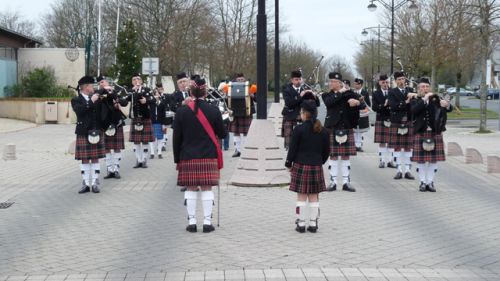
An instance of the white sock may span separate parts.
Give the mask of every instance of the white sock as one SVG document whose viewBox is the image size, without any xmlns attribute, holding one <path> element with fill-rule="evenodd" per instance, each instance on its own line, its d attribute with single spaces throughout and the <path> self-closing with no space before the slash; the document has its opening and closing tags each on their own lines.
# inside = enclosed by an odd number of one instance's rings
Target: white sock
<svg viewBox="0 0 500 281">
<path fill-rule="evenodd" d="M 157 144 L 157 154 L 160 155 L 162 154 L 162 151 L 164 144 L 163 140 L 156 140 Z"/>
<path fill-rule="evenodd" d="M 201 193 L 202 199 L 204 216 L 204 220 L 203 224 L 206 225 L 211 225 L 213 205 L 214 203 L 214 192 L 210 190 L 211 191 L 204 191 Z"/>
<path fill-rule="evenodd" d="M 242 151 L 240 150 L 241 148 L 241 137 L 239 136 L 234 136 L 234 140 L 235 148 L 237 151 Z"/>
<path fill-rule="evenodd" d="M 319 217 L 319 202 L 309 202 L 309 213 L 310 217 L 309 226 L 315 227 L 316 225 L 317 227 L 317 220 Z"/>
<path fill-rule="evenodd" d="M 305 212 L 306 202 L 304 201 L 297 201 L 296 205 L 296 209 L 297 221 L 298 225 L 302 227 L 305 226 Z"/>
<path fill-rule="evenodd" d="M 338 165 L 338 160 L 329 160 L 330 170 L 331 179 L 336 185 L 337 183 Z"/>
<path fill-rule="evenodd" d="M 389 159 L 388 164 L 389 162 L 394 163 L 396 155 L 395 157 L 394 152 L 395 152 L 393 148 L 386 147 L 386 151 L 388 159 Z"/>
<path fill-rule="evenodd" d="M 134 151 L 136 158 L 137 162 L 142 163 L 142 157 L 141 144 L 134 144 Z"/>
<path fill-rule="evenodd" d="M 121 157 L 121 152 L 115 152 L 113 156 L 114 158 L 114 167 L 113 171 L 115 172 L 119 172 Z"/>
<path fill-rule="evenodd" d="M 91 174 L 92 180 L 91 185 L 95 185 L 99 177 L 100 173 L 100 164 L 98 163 L 92 163 L 91 166 Z"/>
<path fill-rule="evenodd" d="M 342 160 L 341 163 L 341 167 L 343 180 L 343 184 L 349 183 L 350 181 L 350 160 Z"/>
<path fill-rule="evenodd" d="M 426 172 L 427 168 L 425 163 L 417 163 L 416 166 L 417 171 L 419 176 L 420 182 L 426 183 Z"/>
<path fill-rule="evenodd" d="M 359 148 L 362 146 L 362 139 L 361 134 L 357 128 L 354 132 L 355 141 L 355 145 L 358 149 Z"/>
<path fill-rule="evenodd" d="M 429 163 L 428 167 L 427 168 L 427 175 L 426 180 L 427 178 L 427 184 L 433 183 L 434 177 L 437 172 L 437 163 Z"/>
<path fill-rule="evenodd" d="M 147 162 L 148 156 L 148 146 L 145 144 L 143 144 L 142 158 L 142 162 L 145 163 Z"/>
<path fill-rule="evenodd" d="M 193 191 L 185 191 L 184 197 L 185 199 L 185 203 L 188 215 L 189 224 L 191 225 L 197 223 L 196 216 L 197 195 L 197 192 Z"/>
<path fill-rule="evenodd" d="M 149 142 L 149 150 L 151 155 L 154 155 L 155 153 L 156 140 L 152 142 Z"/>
<path fill-rule="evenodd" d="M 113 155 L 110 153 L 106 153 L 105 161 L 108 173 L 109 172 L 113 172 Z"/>
<path fill-rule="evenodd" d="M 379 162 L 385 163 L 384 156 L 385 158 L 386 148 L 384 147 L 380 147 L 378 148 Z"/>
<path fill-rule="evenodd" d="M 80 164 L 80 166 L 82 178 L 87 186 L 90 186 L 90 176 L 91 164 Z"/>
<path fill-rule="evenodd" d="M 402 161 L 401 156 L 402 152 L 396 151 L 394 153 L 393 151 L 394 158 L 395 158 L 398 171 L 398 172 L 402 172 L 402 166 L 401 168 Z"/>
<path fill-rule="evenodd" d="M 410 150 L 409 152 L 405 151 L 405 152 L 401 154 L 404 154 L 404 156 L 403 158 L 405 162 L 404 161 L 405 168 L 405 172 L 410 172 L 411 168 L 411 161 L 412 153 Z"/>
</svg>

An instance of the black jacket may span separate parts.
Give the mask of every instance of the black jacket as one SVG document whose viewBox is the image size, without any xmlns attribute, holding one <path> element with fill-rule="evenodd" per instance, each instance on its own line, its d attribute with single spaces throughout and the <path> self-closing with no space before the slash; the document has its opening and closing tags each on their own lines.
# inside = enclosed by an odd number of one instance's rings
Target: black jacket
<svg viewBox="0 0 500 281">
<path fill-rule="evenodd" d="M 389 105 L 390 109 L 390 119 L 391 123 L 400 124 L 406 116 L 407 121 L 411 121 L 411 116 L 410 103 L 406 103 L 407 95 L 412 92 L 412 89 L 407 87 L 404 94 L 400 91 L 400 89 L 396 87 L 391 89 L 388 94 Z"/>
<path fill-rule="evenodd" d="M 120 91 L 118 90 L 114 90 L 110 93 L 104 89 L 100 89 L 97 91 L 101 96 L 106 95 L 102 100 L 102 121 L 103 119 L 102 125 L 104 129 L 108 128 L 110 125 L 119 126 L 124 125 L 123 120 L 127 118 L 120 109 L 115 107 L 115 103 L 119 103 L 119 99 L 118 95 Z"/>
<path fill-rule="evenodd" d="M 200 159 L 212 159 L 217 158 L 217 152 L 214 144 L 191 108 L 186 105 L 177 109 L 176 116 L 174 122 L 173 142 L 174 162 L 178 163 L 183 160 Z M 209 104 L 204 100 L 199 100 L 199 108 L 204 114 L 213 128 L 214 132 L 218 138 L 222 139 L 226 137 L 227 132 L 223 124 L 222 116 L 219 109 Z"/>
<path fill-rule="evenodd" d="M 172 111 L 176 112 L 176 110 L 182 106 L 182 102 L 184 101 L 184 97 L 182 92 L 178 90 L 177 90 L 173 93 L 172 94 Z M 189 94 L 190 93 L 186 92 L 186 95 L 189 96 Z"/>
<path fill-rule="evenodd" d="M 157 103 L 155 97 L 152 102 L 149 103 L 150 110 L 152 123 L 160 123 L 164 125 L 166 125 L 166 116 L 165 111 L 167 107 L 167 102 L 164 98 L 160 98 L 160 99 Z"/>
<path fill-rule="evenodd" d="M 329 156 L 329 134 L 323 127 L 320 133 L 315 133 L 312 131 L 313 127 L 312 121 L 307 121 L 302 124 L 295 127 L 293 131 L 285 165 L 286 167 L 291 167 L 293 163 L 320 166 L 328 160 Z"/>
<path fill-rule="evenodd" d="M 361 92 L 359 95 L 361 98 L 361 95 L 364 99 L 363 108 L 360 109 L 362 109 L 366 108 L 366 104 L 367 105 L 371 107 L 371 103 L 369 94 L 367 90 L 363 88 L 362 87 Z M 355 93 L 357 93 L 356 90 L 352 89 Z"/>
<path fill-rule="evenodd" d="M 128 91 L 131 93 L 127 97 L 120 100 L 120 105 L 125 106 L 133 100 L 133 104 L 131 104 L 129 112 L 129 117 L 131 118 L 140 117 L 148 119 L 152 118 L 151 117 L 150 110 L 149 106 L 154 98 L 152 94 L 150 89 L 146 87 L 142 87 L 139 91 L 132 90 Z M 146 97 L 146 104 L 141 104 L 138 100 L 142 97 Z M 133 109 L 133 115 L 131 114 Z"/>
<path fill-rule="evenodd" d="M 380 88 L 373 93 L 372 100 L 372 108 L 376 113 L 376 121 L 381 121 L 388 120 L 390 117 L 390 109 L 389 105 L 385 106 L 385 102 L 388 98 L 388 93 L 385 97 L 383 93 L 383 92 Z M 389 92 L 390 90 L 391 89 L 386 90 Z"/>
<path fill-rule="evenodd" d="M 291 83 L 283 86 L 282 90 L 285 106 L 282 113 L 284 120 L 293 121 L 297 120 L 299 117 L 301 104 L 303 100 L 300 96 L 300 92 L 301 92 L 305 89 L 301 85 L 299 92 L 296 91 Z"/>
<path fill-rule="evenodd" d="M 327 114 L 325 120 L 324 127 L 331 129 L 350 129 L 354 128 L 358 125 L 359 117 L 359 106 L 354 107 L 350 107 L 348 103 L 348 99 L 354 99 L 359 100 L 358 95 L 350 90 L 343 93 L 331 91 L 322 95 L 323 101 L 327 109 Z"/>
<path fill-rule="evenodd" d="M 88 102 L 84 97 L 80 92 L 77 97 L 72 98 L 71 103 L 73 109 L 77 117 L 77 121 L 75 130 L 75 134 L 80 135 L 88 135 L 88 130 L 99 130 L 103 128 L 102 123 L 102 111 L 101 113 L 102 106 L 102 102 L 98 99 L 95 103 L 90 100 L 90 98 Z"/>
<path fill-rule="evenodd" d="M 424 133 L 429 127 L 433 133 L 439 134 L 446 131 L 447 113 L 452 111 L 453 108 L 450 104 L 449 108 L 443 108 L 439 105 L 440 101 L 439 97 L 435 96 L 430 98 L 429 102 L 426 104 L 422 98 L 412 99 L 410 103 L 411 105 L 411 112 L 413 116 L 414 120 L 413 127 L 415 133 Z"/>
</svg>

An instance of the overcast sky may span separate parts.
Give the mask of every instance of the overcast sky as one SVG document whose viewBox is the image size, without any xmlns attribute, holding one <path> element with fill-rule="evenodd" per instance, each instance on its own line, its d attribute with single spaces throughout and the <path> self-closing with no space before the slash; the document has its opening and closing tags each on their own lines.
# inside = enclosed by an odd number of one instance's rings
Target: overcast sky
<svg viewBox="0 0 500 281">
<path fill-rule="evenodd" d="M 289 34 L 295 38 L 301 40 L 306 43 L 312 48 L 317 50 L 326 57 L 333 55 L 339 55 L 351 62 L 361 40 L 368 39 L 361 36 L 362 28 L 377 25 L 377 15 L 380 15 L 382 9 L 379 9 L 375 12 L 369 12 L 367 8 L 369 0 L 280 0 L 280 7 L 281 21 L 288 26 Z M 39 20 L 41 15 L 48 12 L 50 4 L 57 0 L 20 0 L 16 1 L 8 0 L 0 0 L 0 6 L 2 10 L 19 10 L 25 16 L 30 18 L 35 21 Z M 274 5 L 274 1 L 267 0 L 268 5 Z"/>
</svg>

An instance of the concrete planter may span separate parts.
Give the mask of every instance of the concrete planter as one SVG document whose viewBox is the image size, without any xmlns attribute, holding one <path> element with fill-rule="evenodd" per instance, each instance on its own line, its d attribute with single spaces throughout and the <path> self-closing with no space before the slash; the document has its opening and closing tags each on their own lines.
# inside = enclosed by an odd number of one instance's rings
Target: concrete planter
<svg viewBox="0 0 500 281">
<path fill-rule="evenodd" d="M 42 124 L 46 123 L 45 116 L 45 107 L 47 101 L 57 101 L 57 123 L 62 124 L 68 124 L 76 122 L 76 116 L 72 110 L 69 98 L 52 99 L 44 98 L 7 98 L 5 99 L 0 99 L 0 117 L 13 119 L 24 120 L 38 124 Z"/>
</svg>

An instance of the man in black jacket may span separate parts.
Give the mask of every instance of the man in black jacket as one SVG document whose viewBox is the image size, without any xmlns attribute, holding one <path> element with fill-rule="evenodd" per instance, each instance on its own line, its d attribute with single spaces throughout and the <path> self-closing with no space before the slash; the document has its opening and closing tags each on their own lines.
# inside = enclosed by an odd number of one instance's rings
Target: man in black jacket
<svg viewBox="0 0 500 281">
<path fill-rule="evenodd" d="M 173 94 L 174 105 L 173 110 L 174 112 L 184 104 L 184 100 L 185 100 L 190 97 L 189 96 L 188 85 L 189 87 L 189 80 L 185 72 L 180 72 L 182 73 L 177 74 L 176 79 L 177 77 L 177 84 L 178 88 Z"/>
<path fill-rule="evenodd" d="M 354 128 L 354 133 L 356 149 L 359 152 L 363 152 L 362 146 L 363 146 L 364 135 L 369 129 L 369 107 L 371 107 L 371 103 L 369 94 L 367 90 L 363 88 L 364 80 L 356 77 L 354 80 L 354 86 L 353 90 L 359 97 L 361 102 L 360 111 L 360 118 L 358 123 L 358 127 Z"/>
<path fill-rule="evenodd" d="M 376 113 L 376 117 L 374 138 L 374 142 L 379 144 L 378 152 L 379 158 L 379 168 L 385 168 L 385 166 L 392 168 L 397 168 L 393 161 L 393 155 L 394 149 L 389 147 L 390 137 L 390 111 L 388 99 L 388 94 L 390 89 L 388 76 L 386 74 L 382 74 L 379 78 L 377 90 L 373 93 L 372 102 L 372 108 Z"/>
<path fill-rule="evenodd" d="M 156 150 L 159 159 L 163 159 L 162 154 L 163 143 L 166 127 L 167 121 L 166 116 L 167 100 L 162 97 L 163 91 L 163 87 L 162 83 L 157 83 L 153 95 L 154 98 L 149 102 L 149 105 L 151 114 L 151 118 L 155 140 L 149 143 L 150 147 L 150 159 L 154 159 Z"/>
<path fill-rule="evenodd" d="M 410 103 L 411 99 L 416 98 L 417 94 L 410 88 L 406 86 L 406 75 L 402 72 L 395 72 L 394 76 L 397 86 L 389 91 L 388 100 L 390 111 L 390 120 L 391 124 L 390 131 L 390 141 L 389 146 L 394 149 L 394 158 L 395 156 L 398 171 L 394 179 L 401 179 L 403 176 L 403 170 L 402 166 L 404 166 L 404 177 L 407 179 L 413 180 L 414 178 L 410 171 L 411 167 L 411 160 L 413 144 Z"/>
<path fill-rule="evenodd" d="M 448 101 L 440 98 L 439 96 L 430 92 L 430 82 L 428 78 L 421 78 L 418 85 L 418 97 L 411 100 L 411 111 L 415 120 L 414 125 L 414 133 L 413 154 L 412 161 L 417 162 L 417 170 L 420 180 L 419 192 L 423 192 L 427 191 L 436 192 L 434 184 L 434 177 L 437 170 L 437 161 L 445 161 L 444 143 L 442 133 L 446 130 L 447 112 L 451 111 L 452 107 Z"/>
<path fill-rule="evenodd" d="M 354 141 L 353 128 L 356 127 L 359 119 L 359 110 L 360 102 L 356 94 L 350 90 L 344 88 L 341 74 L 336 72 L 331 72 L 329 75 L 329 84 L 330 92 L 322 94 L 322 98 L 327 110 L 327 114 L 324 125 L 329 131 L 330 137 L 330 158 L 329 163 L 330 167 L 331 181 L 327 190 L 332 191 L 336 190 L 337 184 L 337 175 L 339 166 L 341 167 L 343 180 L 343 190 L 353 192 L 356 190 L 350 185 L 350 156 L 356 155 L 356 151 Z"/>
<path fill-rule="evenodd" d="M 290 84 L 284 85 L 282 91 L 285 104 L 282 112 L 283 118 L 282 131 L 282 135 L 284 139 L 284 145 L 285 149 L 288 149 L 293 130 L 297 124 L 300 118 L 299 115 L 302 101 L 305 94 L 305 90 L 302 84 L 302 73 L 297 70 L 291 71 L 291 75 Z"/>
<path fill-rule="evenodd" d="M 75 145 L 75 160 L 82 160 L 81 169 L 81 173 L 83 180 L 83 184 L 79 192 L 80 194 L 89 192 L 91 186 L 92 192 L 96 193 L 100 192 L 98 179 L 100 171 L 99 159 L 105 156 L 104 138 L 102 132 L 101 108 L 102 104 L 99 95 L 94 93 L 93 87 L 95 82 L 95 77 L 85 76 L 78 81 L 79 94 L 70 101 L 77 118 L 75 133 L 77 137 Z"/>
</svg>

